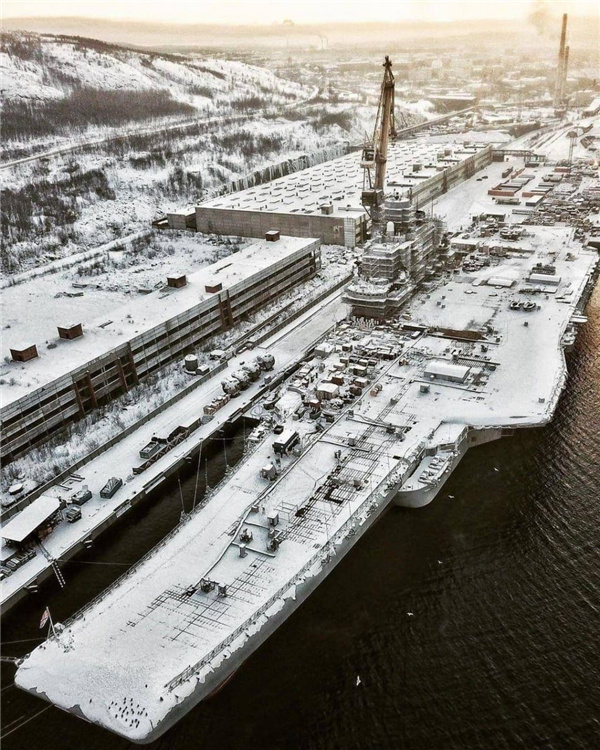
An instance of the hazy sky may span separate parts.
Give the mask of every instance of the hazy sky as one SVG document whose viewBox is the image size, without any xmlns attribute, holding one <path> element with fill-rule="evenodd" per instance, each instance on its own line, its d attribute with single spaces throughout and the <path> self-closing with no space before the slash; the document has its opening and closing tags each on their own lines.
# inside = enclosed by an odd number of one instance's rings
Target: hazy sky
<svg viewBox="0 0 600 750">
<path fill-rule="evenodd" d="M 504 19 L 525 17 L 536 3 L 545 5 L 553 16 L 568 12 L 575 15 L 598 15 L 598 0 L 380 0 L 376 2 L 361 0 L 223 0 L 216 1 L 187 0 L 3 0 L 2 13 L 5 18 L 23 16 L 82 16 L 98 18 L 127 19 L 144 21 L 225 23 L 242 24 L 265 24 L 280 23 L 286 18 L 298 23 L 318 23 L 343 20 L 347 21 L 456 20 L 482 18 L 495 18 Z"/>
</svg>

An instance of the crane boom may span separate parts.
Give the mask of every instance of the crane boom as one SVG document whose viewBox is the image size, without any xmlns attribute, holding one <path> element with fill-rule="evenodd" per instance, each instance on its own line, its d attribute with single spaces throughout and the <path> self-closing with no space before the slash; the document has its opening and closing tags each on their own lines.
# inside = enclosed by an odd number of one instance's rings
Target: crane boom
<svg viewBox="0 0 600 750">
<path fill-rule="evenodd" d="M 383 200 L 389 139 L 396 136 L 394 109 L 394 98 L 395 80 L 391 69 L 393 64 L 387 55 L 383 64 L 384 72 L 373 136 L 364 144 L 361 163 L 363 170 L 363 180 L 362 203 L 369 211 L 373 222 L 378 218 L 378 209 Z"/>
</svg>

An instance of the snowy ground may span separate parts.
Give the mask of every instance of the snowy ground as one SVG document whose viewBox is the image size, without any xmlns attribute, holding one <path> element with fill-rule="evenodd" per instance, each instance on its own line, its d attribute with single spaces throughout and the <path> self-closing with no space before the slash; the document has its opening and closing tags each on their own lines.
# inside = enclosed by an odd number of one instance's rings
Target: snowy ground
<svg viewBox="0 0 600 750">
<path fill-rule="evenodd" d="M 486 192 L 495 185 L 502 181 L 501 174 L 508 167 L 522 168 L 524 161 L 516 159 L 503 163 L 493 163 L 472 177 L 462 182 L 458 190 L 452 190 L 433 201 L 433 213 L 443 219 L 446 223 L 448 230 L 455 232 L 466 228 L 471 224 L 473 216 L 489 211 L 510 213 L 512 206 L 498 206 L 492 198 Z M 488 179 L 480 179 L 486 175 Z"/>
<path fill-rule="evenodd" d="M 511 141 L 511 137 L 506 133 L 499 130 L 488 130 L 484 131 L 476 130 L 469 130 L 460 133 L 460 138 L 467 142 L 484 143 L 489 143 L 503 145 Z M 456 142 L 458 138 L 457 133 L 448 133 L 448 134 L 431 135 L 431 141 L 441 143 Z"/>
<path fill-rule="evenodd" d="M 567 134 L 571 132 L 576 132 L 577 136 L 574 141 L 573 159 L 592 159 L 598 163 L 597 152 L 592 152 L 580 143 L 582 135 L 594 135 L 600 140 L 600 115 L 586 120 L 585 125 L 592 123 L 593 129 L 588 133 L 583 133 L 580 125 L 582 124 L 575 113 L 569 113 L 569 123 L 541 135 L 535 132 L 527 134 L 517 139 L 510 144 L 510 148 L 532 148 L 537 153 L 542 153 L 551 161 L 569 160 L 570 139 Z"/>
<path fill-rule="evenodd" d="M 280 78 L 266 69 L 239 62 L 210 58 L 198 59 L 144 52 L 105 44 L 95 46 L 93 41 L 69 42 L 51 36 L 23 35 L 14 32 L 7 34 L 4 50 L 0 53 L 0 70 L 4 100 L 39 100 L 60 99 L 69 95 L 75 86 L 100 91 L 168 91 L 173 98 L 196 107 L 199 114 L 231 111 L 231 103 L 252 96 L 267 94 L 271 105 L 305 97 L 310 93 L 310 89 L 298 83 Z M 37 143 L 65 144 L 78 136 L 54 135 L 36 139 Z M 99 130 L 91 126 L 87 132 L 87 137 L 110 133 L 110 128 Z M 29 46 L 29 53 L 20 52 L 24 43 Z M 4 142 L 4 148 L 10 148 L 16 144 Z"/>
<path fill-rule="evenodd" d="M 508 161 L 491 163 L 488 167 L 462 183 L 459 190 L 453 190 L 434 200 L 432 209 L 434 214 L 444 220 L 449 231 L 458 232 L 469 227 L 474 216 L 489 213 L 505 215 L 505 221 L 509 223 L 521 223 L 527 218 L 527 213 L 514 213 L 515 210 L 527 208 L 522 193 L 537 188 L 547 174 L 551 173 L 554 166 L 525 167 L 523 174 L 532 176 L 532 180 L 514 195 L 521 201 L 516 205 L 498 203 L 493 196 L 488 196 L 488 190 L 503 182 L 509 182 L 510 178 L 502 178 L 502 172 L 511 166 L 516 171 L 524 168 L 524 160 L 516 157 L 510 157 Z M 550 148 L 557 148 L 557 154 L 562 153 L 562 134 L 553 134 Z M 589 184 L 596 184 L 595 177 Z M 586 161 L 591 155 L 587 153 Z"/>
<path fill-rule="evenodd" d="M 100 146 L 95 153 L 57 155 L 47 164 L 26 163 L 4 171 L 2 175 L 4 186 L 17 191 L 42 179 L 51 183 L 59 182 L 68 176 L 67 170 L 77 166 L 82 174 L 96 169 L 106 176 L 109 185 L 116 194 L 115 199 L 102 199 L 90 194 L 78 198 L 77 210 L 79 214 L 74 223 L 31 235 L 25 240 L 6 240 L 4 253 L 14 259 L 15 270 L 20 271 L 45 263 L 50 258 L 66 256 L 92 248 L 119 237 L 146 228 L 155 219 L 228 189 L 231 182 L 259 169 L 286 161 L 292 156 L 322 152 L 332 147 L 338 149 L 350 136 L 335 123 L 320 127 L 317 121 L 290 121 L 284 118 L 272 119 L 255 117 L 251 123 L 239 122 L 214 128 L 214 132 L 202 136 L 186 135 L 153 138 L 150 152 L 146 142 L 141 146 L 127 145 L 122 155 L 112 155 Z M 58 229 L 69 232 L 71 238 L 66 242 L 58 241 Z"/>
</svg>

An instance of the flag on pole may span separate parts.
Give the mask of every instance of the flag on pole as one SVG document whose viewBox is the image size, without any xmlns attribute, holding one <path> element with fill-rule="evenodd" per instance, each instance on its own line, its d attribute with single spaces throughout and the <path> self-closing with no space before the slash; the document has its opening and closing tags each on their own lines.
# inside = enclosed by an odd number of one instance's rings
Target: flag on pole
<svg viewBox="0 0 600 750">
<path fill-rule="evenodd" d="M 39 628 L 42 629 L 50 619 L 50 612 L 48 607 L 46 607 L 42 616 L 40 622 Z"/>
</svg>

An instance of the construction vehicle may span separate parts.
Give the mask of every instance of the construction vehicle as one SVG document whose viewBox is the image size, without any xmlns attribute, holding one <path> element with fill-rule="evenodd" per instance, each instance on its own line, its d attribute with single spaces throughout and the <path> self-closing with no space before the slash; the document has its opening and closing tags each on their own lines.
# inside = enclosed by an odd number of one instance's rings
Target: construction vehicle
<svg viewBox="0 0 600 750">
<path fill-rule="evenodd" d="M 395 80 L 391 69 L 393 64 L 387 55 L 383 64 L 384 72 L 375 125 L 372 137 L 366 140 L 362 151 L 361 166 L 363 170 L 362 204 L 367 211 L 374 225 L 378 224 L 381 219 L 381 207 L 383 203 L 387 157 L 389 139 L 396 137 L 394 109 L 394 98 Z"/>
<path fill-rule="evenodd" d="M 79 507 L 75 506 L 71 506 L 65 513 L 65 518 L 68 523 L 74 523 L 82 518 L 82 513 Z"/>
<path fill-rule="evenodd" d="M 89 501 L 92 497 L 92 493 L 86 484 L 81 489 L 72 495 L 70 502 L 75 505 L 80 506 L 84 504 Z"/>
</svg>

